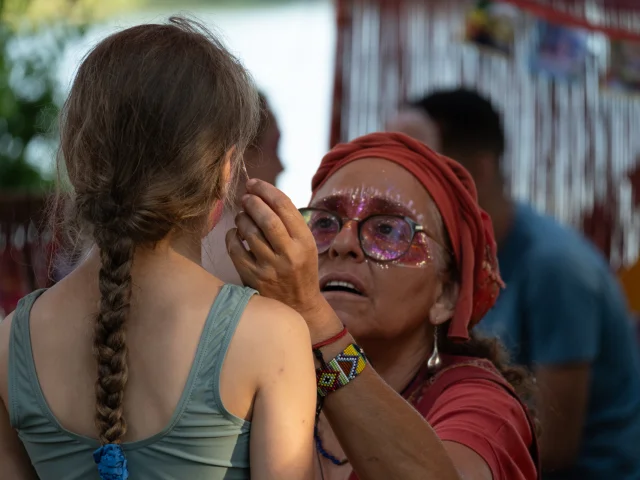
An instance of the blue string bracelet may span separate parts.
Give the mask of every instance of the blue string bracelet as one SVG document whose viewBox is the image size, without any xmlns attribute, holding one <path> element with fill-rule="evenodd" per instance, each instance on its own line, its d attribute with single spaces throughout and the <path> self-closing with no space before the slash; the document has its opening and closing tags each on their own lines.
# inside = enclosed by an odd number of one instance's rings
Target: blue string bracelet
<svg viewBox="0 0 640 480">
<path fill-rule="evenodd" d="M 331 461 L 334 465 L 338 466 L 342 466 L 350 462 L 348 459 L 341 460 L 336 457 L 325 449 L 323 445 L 322 441 L 318 433 L 318 429 L 317 424 L 314 429 L 314 437 L 316 445 L 316 450 L 325 458 Z"/>
</svg>

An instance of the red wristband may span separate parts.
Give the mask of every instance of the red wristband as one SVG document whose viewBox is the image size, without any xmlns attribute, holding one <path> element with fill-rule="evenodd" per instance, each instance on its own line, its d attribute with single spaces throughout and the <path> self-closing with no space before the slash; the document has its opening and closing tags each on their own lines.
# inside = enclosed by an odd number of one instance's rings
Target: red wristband
<svg viewBox="0 0 640 480">
<path fill-rule="evenodd" d="M 348 332 L 346 326 L 345 326 L 339 333 L 328 339 L 313 345 L 312 348 L 313 350 L 317 350 L 321 348 L 336 342 L 337 341 L 344 337 L 345 337 Z"/>
</svg>

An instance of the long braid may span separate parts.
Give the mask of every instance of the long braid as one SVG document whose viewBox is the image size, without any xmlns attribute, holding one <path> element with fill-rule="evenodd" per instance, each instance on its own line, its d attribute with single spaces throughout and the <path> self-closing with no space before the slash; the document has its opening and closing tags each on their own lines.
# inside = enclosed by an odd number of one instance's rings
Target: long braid
<svg viewBox="0 0 640 480">
<path fill-rule="evenodd" d="M 95 386 L 96 402 L 96 424 L 102 444 L 119 444 L 128 429 L 123 410 L 124 392 L 128 377 L 127 350 L 125 328 L 130 308 L 132 285 L 131 272 L 135 248 L 133 239 L 103 230 L 96 239 L 100 252 L 102 265 L 99 274 L 99 287 L 101 294 L 100 309 L 96 321 L 94 333 L 94 354 L 97 360 L 98 376 Z"/>
</svg>

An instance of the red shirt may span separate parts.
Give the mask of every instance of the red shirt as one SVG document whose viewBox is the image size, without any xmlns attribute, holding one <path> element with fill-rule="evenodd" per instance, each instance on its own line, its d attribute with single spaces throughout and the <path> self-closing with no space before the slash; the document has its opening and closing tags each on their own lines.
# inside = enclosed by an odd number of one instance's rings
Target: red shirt
<svg viewBox="0 0 640 480">
<path fill-rule="evenodd" d="M 481 456 L 490 468 L 494 480 L 534 480 L 538 478 L 535 464 L 530 452 L 533 436 L 527 416 L 520 403 L 495 382 L 483 379 L 470 379 L 461 381 L 445 390 L 430 410 L 426 419 L 442 441 L 452 441 L 466 446 Z"/>
<path fill-rule="evenodd" d="M 442 441 L 452 441 L 466 446 L 482 457 L 492 472 L 493 480 L 538 480 L 538 459 L 537 444 L 526 408 L 513 392 L 510 386 L 488 360 L 474 359 L 462 357 L 449 357 L 445 362 L 446 367 L 434 377 L 410 389 L 408 399 L 425 418 Z M 354 472 L 349 480 L 358 480 Z"/>
</svg>

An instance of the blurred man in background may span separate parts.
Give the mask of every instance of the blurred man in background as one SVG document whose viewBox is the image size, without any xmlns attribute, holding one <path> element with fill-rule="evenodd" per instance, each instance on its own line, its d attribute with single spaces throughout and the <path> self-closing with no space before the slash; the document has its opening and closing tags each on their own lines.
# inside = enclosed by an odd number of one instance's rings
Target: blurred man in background
<svg viewBox="0 0 640 480">
<path fill-rule="evenodd" d="M 254 141 L 245 152 L 244 159 L 248 176 L 252 178 L 257 178 L 275 185 L 278 175 L 284 170 L 278 152 L 280 137 L 280 132 L 277 121 L 264 95 L 260 93 L 261 113 L 261 120 L 258 132 Z M 224 212 L 218 223 L 208 236 L 204 239 L 202 249 L 202 261 L 205 269 L 226 283 L 241 285 L 241 280 L 228 254 L 225 243 L 225 236 L 228 230 L 235 228 L 234 219 L 238 209 L 234 208 Z M 241 179 L 236 194 L 236 204 L 238 206 L 244 192 L 244 184 L 246 179 Z"/>
<path fill-rule="evenodd" d="M 546 479 L 566 479 L 597 480 L 611 478 L 630 480 L 640 478 L 640 364 L 625 300 L 604 258 L 577 233 L 536 212 L 531 206 L 516 202 L 508 195 L 501 169 L 501 159 L 505 150 L 505 138 L 500 116 L 488 101 L 471 90 L 439 91 L 409 105 L 388 123 L 387 130 L 407 133 L 428 144 L 441 153 L 462 163 L 470 172 L 476 182 L 480 204 L 492 218 L 498 243 L 500 269 L 507 288 L 502 292 L 494 309 L 488 313 L 481 325 L 484 332 L 500 337 L 510 351 L 515 362 L 532 368 L 539 388 L 536 407 L 542 423 L 541 454 Z"/>
</svg>

